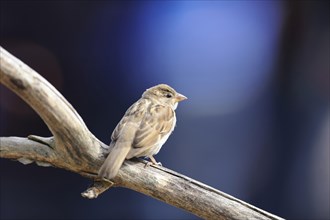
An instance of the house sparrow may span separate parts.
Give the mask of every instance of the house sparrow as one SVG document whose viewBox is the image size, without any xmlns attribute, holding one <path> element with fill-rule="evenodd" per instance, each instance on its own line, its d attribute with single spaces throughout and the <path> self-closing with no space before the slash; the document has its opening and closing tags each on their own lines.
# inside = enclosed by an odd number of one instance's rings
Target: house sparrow
<svg viewBox="0 0 330 220">
<path fill-rule="evenodd" d="M 158 164 L 154 158 L 153 155 L 157 154 L 172 132 L 176 124 L 176 119 L 175 110 L 179 102 L 188 98 L 183 95 L 178 93 L 171 87 L 165 84 L 160 84 L 146 90 L 142 95 L 142 97 L 129 108 L 112 133 L 110 147 L 109 146 L 110 152 L 100 169 L 98 174 L 100 178 L 111 179 L 116 176 L 125 159 L 130 159 L 134 157 L 149 157 L 153 164 Z"/>
</svg>

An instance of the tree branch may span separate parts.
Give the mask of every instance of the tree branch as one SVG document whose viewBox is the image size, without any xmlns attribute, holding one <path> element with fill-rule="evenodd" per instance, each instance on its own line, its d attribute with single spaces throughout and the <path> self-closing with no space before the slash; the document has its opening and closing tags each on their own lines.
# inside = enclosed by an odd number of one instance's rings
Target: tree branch
<svg viewBox="0 0 330 220">
<path fill-rule="evenodd" d="M 45 166 L 50 165 L 68 170 L 89 178 L 95 179 L 98 170 L 104 159 L 108 146 L 101 142 L 90 132 L 77 112 L 55 88 L 41 76 L 22 62 L 0 47 L 1 58 L 0 77 L 0 82 L 16 93 L 36 111 L 48 126 L 54 137 L 44 138 L 32 135 L 27 138 L 5 137 L 0 138 L 0 158 L 16 159 L 25 164 L 35 161 L 38 165 Z M 82 195 L 88 198 L 95 198 L 110 187 L 115 186 L 125 187 L 140 192 L 157 199 L 190 212 L 205 219 L 272 219 L 277 220 L 281 218 L 260 209 L 190 178 L 163 167 L 153 166 L 145 168 L 144 164 L 136 160 L 131 160 L 124 163 L 117 176 L 109 182 L 101 181 L 96 181 L 92 187 L 85 191 Z"/>
<path fill-rule="evenodd" d="M 51 146 L 40 143 L 30 140 L 26 138 L 12 137 L 0 137 L 1 148 L 0 151 L 1 158 L 5 158 L 16 159 L 24 164 L 28 164 L 34 161 L 38 161 L 40 164 L 42 163 L 51 165 L 56 163 L 57 157 Z M 49 143 L 53 142 L 53 138 L 49 138 Z"/>
</svg>

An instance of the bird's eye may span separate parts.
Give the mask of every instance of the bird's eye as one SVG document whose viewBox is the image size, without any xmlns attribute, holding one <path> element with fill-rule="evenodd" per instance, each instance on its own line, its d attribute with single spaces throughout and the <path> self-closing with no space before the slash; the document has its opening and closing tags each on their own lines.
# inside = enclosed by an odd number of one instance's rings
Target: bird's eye
<svg viewBox="0 0 330 220">
<path fill-rule="evenodd" d="M 172 96 L 172 95 L 168 93 L 169 94 L 166 94 L 167 99 L 168 98 L 171 98 Z"/>
</svg>

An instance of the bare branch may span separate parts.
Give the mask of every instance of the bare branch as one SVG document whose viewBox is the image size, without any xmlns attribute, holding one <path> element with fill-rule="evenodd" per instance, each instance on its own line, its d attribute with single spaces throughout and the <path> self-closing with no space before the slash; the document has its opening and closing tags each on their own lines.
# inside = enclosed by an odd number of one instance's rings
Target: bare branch
<svg viewBox="0 0 330 220">
<path fill-rule="evenodd" d="M 56 167 L 66 169 L 86 177 L 94 179 L 100 166 L 104 159 L 104 152 L 107 146 L 96 138 L 87 128 L 83 121 L 74 109 L 56 89 L 37 73 L 19 60 L 0 47 L 1 56 L 0 77 L 0 82 L 12 90 L 31 106 L 45 122 L 54 136 L 49 138 L 38 137 L 34 135 L 27 138 L 5 137 L 0 138 L 0 158 L 16 159 L 25 164 L 34 161 L 39 165 L 45 166 L 50 164 Z M 144 164 L 137 161 L 126 161 L 115 178 L 108 182 L 102 181 L 95 181 L 94 185 L 83 193 L 83 197 L 94 198 L 112 186 L 117 186 L 129 188 L 183 209 L 205 219 L 270 219 L 277 220 L 281 218 L 260 209 L 215 189 L 190 178 L 163 167 L 153 166 L 145 168 Z"/>
<path fill-rule="evenodd" d="M 0 157 L 3 158 L 15 159 L 20 161 L 25 164 L 35 161 L 42 162 L 50 164 L 54 164 L 56 162 L 57 158 L 56 154 L 50 146 L 45 144 L 36 142 L 32 140 L 26 138 L 14 137 L 0 137 L 1 148 L 0 149 Z M 49 142 L 50 144 L 54 138 L 49 138 Z"/>
<path fill-rule="evenodd" d="M 89 161 L 94 158 L 102 157 L 102 151 L 100 151 L 100 147 L 93 147 L 97 142 L 100 146 L 100 143 L 90 132 L 79 115 L 75 110 L 59 92 L 46 80 L 36 72 L 25 64 L 9 53 L 1 47 L 0 49 L 1 55 L 1 83 L 2 83 L 13 91 L 32 107 L 44 121 L 54 136 L 56 143 L 57 153 L 61 153 L 66 154 L 71 151 L 71 156 L 67 162 L 68 164 L 75 163 L 78 159 L 83 162 L 82 164 L 88 165 Z"/>
</svg>

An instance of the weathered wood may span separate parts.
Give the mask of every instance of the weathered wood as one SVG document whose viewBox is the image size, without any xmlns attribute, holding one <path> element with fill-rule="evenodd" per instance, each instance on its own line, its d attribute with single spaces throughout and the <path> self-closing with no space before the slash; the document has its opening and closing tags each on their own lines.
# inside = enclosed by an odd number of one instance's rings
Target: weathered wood
<svg viewBox="0 0 330 220">
<path fill-rule="evenodd" d="M 96 138 L 88 129 L 81 118 L 75 110 L 57 90 L 41 76 L 22 62 L 0 47 L 0 82 L 17 94 L 36 111 L 48 126 L 54 137 L 44 138 L 32 135 L 27 138 L 11 137 L 0 137 L 0 158 L 16 159 L 25 164 L 35 161 L 38 165 L 45 166 L 50 165 L 68 170 L 89 178 L 94 179 L 99 168 L 103 161 L 107 146 Z M 176 172 L 165 168 L 151 165 L 147 167 L 142 162 L 134 161 L 126 161 L 115 178 L 110 181 L 95 181 L 94 185 L 81 195 L 88 198 L 94 198 L 112 186 L 125 187 L 155 198 L 172 205 L 190 212 L 205 219 L 272 219 L 277 220 L 281 218 L 253 206 L 222 192 Z"/>
</svg>

